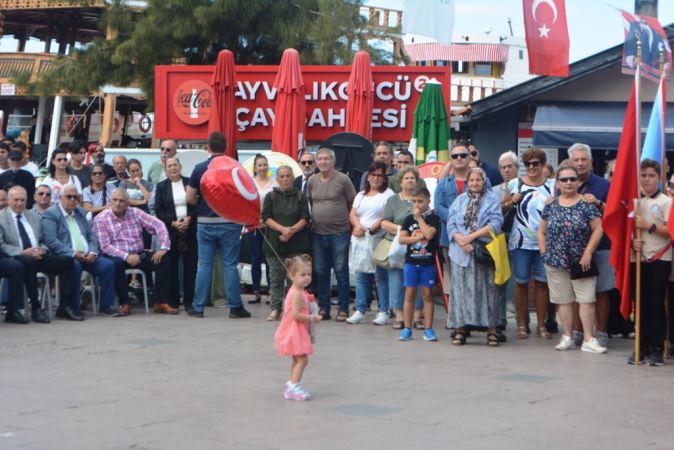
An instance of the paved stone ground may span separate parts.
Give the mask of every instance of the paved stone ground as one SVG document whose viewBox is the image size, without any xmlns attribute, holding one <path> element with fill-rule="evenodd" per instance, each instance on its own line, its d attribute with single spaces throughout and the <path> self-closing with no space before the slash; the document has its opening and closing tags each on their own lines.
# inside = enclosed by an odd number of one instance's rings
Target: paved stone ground
<svg viewBox="0 0 674 450">
<path fill-rule="evenodd" d="M 397 333 L 388 327 L 320 323 L 316 353 L 311 359 L 303 382 L 315 397 L 309 403 L 284 401 L 281 393 L 289 371 L 290 359 L 277 356 L 272 346 L 276 323 L 266 322 L 267 305 L 252 306 L 253 319 L 231 321 L 223 308 L 209 308 L 205 319 L 147 314 L 136 308 L 130 318 L 93 317 L 81 324 L 57 320 L 50 325 L 33 324 L 22 326 L 0 323 L 0 449 L 137 449 L 399 449 L 500 449 L 673 448 L 674 364 L 657 368 L 628 366 L 626 362 L 633 340 L 612 339 L 608 355 L 585 354 L 579 351 L 554 352 L 554 342 L 533 338 L 517 342 L 511 325 L 508 343 L 498 348 L 487 348 L 484 333 L 477 333 L 464 348 L 449 345 L 444 311 L 438 307 L 435 326 L 442 341 L 435 343 L 424 342 L 418 331 L 411 342 L 396 342 Z"/>
</svg>

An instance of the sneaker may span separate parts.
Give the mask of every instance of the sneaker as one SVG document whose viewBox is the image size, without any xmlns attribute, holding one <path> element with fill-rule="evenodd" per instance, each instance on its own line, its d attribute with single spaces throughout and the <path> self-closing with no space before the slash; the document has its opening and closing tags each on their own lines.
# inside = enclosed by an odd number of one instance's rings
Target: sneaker
<svg viewBox="0 0 674 450">
<path fill-rule="evenodd" d="M 365 314 L 357 310 L 347 319 L 346 318 L 346 322 L 350 324 L 357 324 L 361 323 L 365 321 Z"/>
<path fill-rule="evenodd" d="M 603 347 L 607 347 L 609 342 L 609 337 L 608 333 L 600 331 L 597 331 L 596 336 L 596 340 L 598 341 L 599 345 Z"/>
<path fill-rule="evenodd" d="M 128 287 L 132 289 L 142 289 L 142 284 L 137 280 L 133 280 L 129 283 Z"/>
<path fill-rule="evenodd" d="M 244 305 L 241 305 L 237 307 L 234 307 L 230 309 L 229 318 L 247 318 L 251 317 L 251 314 L 242 306 Z"/>
<path fill-rule="evenodd" d="M 607 347 L 600 345 L 597 339 L 593 337 L 587 341 L 583 342 L 581 347 L 581 351 L 585 352 L 602 354 L 607 352 Z"/>
<path fill-rule="evenodd" d="M 438 339 L 433 329 L 429 328 L 424 331 L 423 339 L 426 341 L 430 341 L 433 342 L 438 341 Z"/>
<path fill-rule="evenodd" d="M 555 350 L 560 351 L 570 350 L 575 348 L 576 346 L 572 338 L 568 336 L 564 335 L 563 335 L 559 342 L 555 347 Z"/>
<path fill-rule="evenodd" d="M 409 328 L 403 328 L 399 336 L 398 340 L 401 341 L 408 341 L 411 339 L 412 333 L 411 329 Z"/>
<path fill-rule="evenodd" d="M 584 340 L 584 336 L 583 332 L 575 330 L 573 330 L 572 333 L 572 339 L 575 346 L 577 347 L 581 346 Z"/>
<path fill-rule="evenodd" d="M 204 312 L 202 311 L 198 311 L 192 308 L 191 307 L 188 311 L 188 315 L 192 317 L 200 318 L 204 318 Z"/>
<path fill-rule="evenodd" d="M 653 349 L 646 358 L 646 363 L 650 366 L 663 366 L 664 364 L 663 351 L 662 349 Z"/>
<path fill-rule="evenodd" d="M 387 325 L 388 323 L 389 317 L 388 313 L 384 312 L 378 312 L 376 318 L 371 322 L 375 325 Z"/>
<path fill-rule="evenodd" d="M 288 400 L 303 401 L 310 399 L 310 394 L 302 388 L 302 387 L 299 383 L 293 386 L 289 382 L 285 384 L 287 385 L 284 394 L 284 398 Z"/>
<path fill-rule="evenodd" d="M 272 310 L 268 316 L 267 317 L 267 321 L 276 321 L 280 320 L 281 316 L 281 311 L 279 310 Z"/>
</svg>

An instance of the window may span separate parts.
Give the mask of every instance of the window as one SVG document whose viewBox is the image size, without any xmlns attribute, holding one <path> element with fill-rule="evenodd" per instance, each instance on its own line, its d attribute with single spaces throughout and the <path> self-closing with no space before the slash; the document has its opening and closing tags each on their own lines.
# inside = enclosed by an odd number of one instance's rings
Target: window
<svg viewBox="0 0 674 450">
<path fill-rule="evenodd" d="M 455 62 L 451 62 L 452 72 L 457 74 L 462 73 L 468 73 L 469 66 L 467 63 L 460 61 L 453 61 Z"/>
<path fill-rule="evenodd" d="M 475 63 L 475 75 L 478 76 L 492 76 L 492 70 L 491 63 L 477 62 L 479 63 Z"/>
<path fill-rule="evenodd" d="M 436 66 L 441 67 L 447 66 L 450 64 L 447 61 L 437 60 L 435 63 Z"/>
</svg>

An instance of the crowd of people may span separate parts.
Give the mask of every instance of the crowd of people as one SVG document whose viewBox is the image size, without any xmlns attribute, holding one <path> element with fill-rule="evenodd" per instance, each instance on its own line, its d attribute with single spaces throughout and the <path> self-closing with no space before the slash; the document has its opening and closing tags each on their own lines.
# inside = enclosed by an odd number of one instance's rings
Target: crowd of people
<svg viewBox="0 0 674 450">
<path fill-rule="evenodd" d="M 189 178 L 182 176 L 175 140 L 162 141 L 160 159 L 151 166 L 145 179 L 140 161 L 116 155 L 109 166 L 103 145 L 76 141 L 51 153 L 48 176 L 36 182 L 39 168 L 29 161 L 29 150 L 24 143 L 7 140 L 0 143 L 0 277 L 8 278 L 4 292 L 6 322 L 26 324 L 24 287 L 33 322 L 50 322 L 50 314 L 43 309 L 38 293 L 38 272 L 58 277 L 59 305 L 55 316 L 74 321 L 84 320 L 80 299 L 82 271 L 92 274 L 100 287 L 99 312 L 122 317 L 131 314 L 129 280 L 142 271 L 152 292 L 154 313 L 178 314 L 182 307 L 191 317 L 202 318 L 213 280 L 224 283 L 230 318 L 251 317 L 242 302 L 238 268 L 241 243 L 248 247 L 251 263 L 253 303 L 262 302 L 262 267 L 266 268 L 269 291 L 269 321 L 285 320 L 290 288 L 293 314 L 307 323 L 332 319 L 354 325 L 366 322 L 375 296 L 377 307 L 371 323 L 396 329 L 402 342 L 412 338 L 413 330 L 423 330 L 423 340 L 439 340 L 433 326 L 436 288 L 450 300 L 446 323 L 452 345 L 463 346 L 472 335 L 485 330 L 487 346 L 496 347 L 505 342 L 506 302 L 513 291 L 517 340 L 530 337 L 529 298 L 534 297 L 536 337 L 546 340 L 558 332 L 557 315 L 562 323 L 561 337 L 554 349 L 605 353 L 609 342 L 608 325 L 611 292 L 615 287 L 614 271 L 609 262 L 611 242 L 603 235 L 601 219 L 611 182 L 592 172 L 592 150 L 585 144 L 574 144 L 556 171 L 548 165 L 545 151 L 531 147 L 519 157 L 510 151 L 501 154 L 495 168 L 480 159 L 480 150 L 471 142 L 456 142 L 432 196 L 407 150 L 394 153 L 391 143 L 375 143 L 372 162 L 363 175 L 358 191 L 348 176 L 337 170 L 334 150 L 322 146 L 315 154 L 304 152 L 298 161 L 303 174 L 294 178 L 292 167 L 281 165 L 270 178 L 267 158 L 257 154 L 252 175 L 262 202 L 259 226 L 242 233 L 242 226 L 227 221 L 214 212 L 202 196 L 200 182 L 212 159 L 224 155 L 227 145 L 224 135 L 213 132 L 207 140 L 209 159 L 197 165 Z M 642 255 L 642 359 L 650 365 L 662 365 L 667 326 L 664 293 L 671 271 L 671 239 L 667 227 L 671 199 L 659 186 L 659 163 L 648 160 L 641 163 L 642 213 L 635 226 L 642 230 L 640 240 L 632 236 L 634 250 Z M 397 265 L 379 262 L 370 268 L 361 265 L 350 280 L 350 246 L 355 240 L 367 241 L 371 251 L 391 242 L 404 248 L 404 261 Z M 480 252 L 498 233 L 505 233 L 512 272 L 511 285 L 495 283 L 495 267 Z M 317 312 L 308 316 L 305 296 L 298 293 L 303 288 L 316 295 Z M 333 312 L 331 298 L 333 273 L 336 284 L 337 306 Z M 221 259 L 221 277 L 212 277 L 216 258 Z M 355 285 L 355 305 L 350 311 L 350 284 Z M 83 164 L 88 151 L 94 163 Z M 307 363 L 300 359 L 293 363 L 301 367 Z M 294 261 L 292 271 L 284 261 Z"/>
</svg>

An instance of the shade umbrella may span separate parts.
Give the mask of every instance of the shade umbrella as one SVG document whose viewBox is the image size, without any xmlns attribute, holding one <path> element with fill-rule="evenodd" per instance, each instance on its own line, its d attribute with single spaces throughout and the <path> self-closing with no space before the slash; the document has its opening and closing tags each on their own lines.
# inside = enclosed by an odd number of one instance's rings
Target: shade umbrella
<svg viewBox="0 0 674 450">
<path fill-rule="evenodd" d="M 227 140 L 227 149 L 225 154 L 232 158 L 237 159 L 236 140 L 236 118 L 235 95 L 236 90 L 235 69 L 235 61 L 233 53 L 229 50 L 223 50 L 219 52 L 216 62 L 215 71 L 210 83 L 213 95 L 211 106 L 211 112 L 209 120 L 208 129 L 209 134 L 215 131 L 223 133 Z"/>
<path fill-rule="evenodd" d="M 283 53 L 278 73 L 274 82 L 276 93 L 275 114 L 271 147 L 272 151 L 283 153 L 297 160 L 298 156 L 305 147 L 306 123 L 306 110 L 305 89 L 301 71 L 299 53 L 294 49 L 286 49 Z"/>
<path fill-rule="evenodd" d="M 422 164 L 427 161 L 434 161 L 447 162 L 449 158 L 448 146 L 449 136 L 448 119 L 440 83 L 435 78 L 426 82 L 414 113 L 414 120 L 412 138 L 410 145 L 410 151 L 416 150 L 416 164 Z"/>
<path fill-rule="evenodd" d="M 355 55 L 347 87 L 348 98 L 346 112 L 346 132 L 350 132 L 359 134 L 370 140 L 372 135 L 372 113 L 374 98 L 374 85 L 371 68 L 371 62 L 369 53 L 365 51 L 358 51 Z"/>
</svg>

